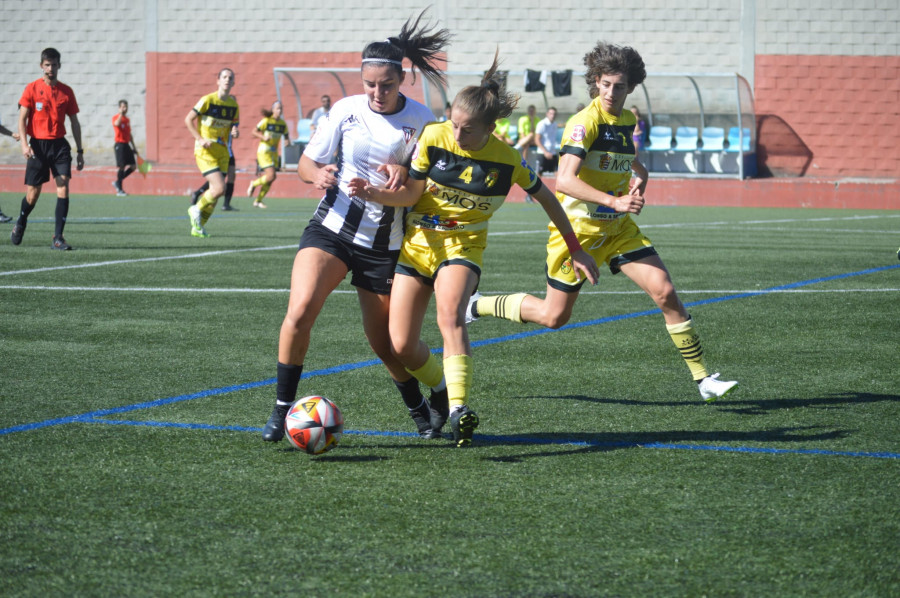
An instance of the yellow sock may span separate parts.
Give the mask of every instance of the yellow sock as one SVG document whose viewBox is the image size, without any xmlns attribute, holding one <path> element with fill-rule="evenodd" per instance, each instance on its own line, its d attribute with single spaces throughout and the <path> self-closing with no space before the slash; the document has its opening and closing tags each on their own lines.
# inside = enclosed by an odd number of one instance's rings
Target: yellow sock
<svg viewBox="0 0 900 598">
<path fill-rule="evenodd" d="M 666 325 L 667 330 L 690 370 L 694 380 L 703 380 L 708 374 L 703 356 L 703 352 L 699 337 L 693 327 L 692 319 L 689 318 L 686 322 L 670 325 Z"/>
<path fill-rule="evenodd" d="M 456 407 L 465 405 L 469 396 L 471 385 L 473 369 L 473 360 L 471 356 L 462 354 L 463 355 L 455 355 L 444 358 L 444 370 L 447 382 L 448 397 L 451 411 Z"/>
<path fill-rule="evenodd" d="M 211 199 L 209 193 L 208 189 L 200 198 L 197 203 L 197 205 L 201 213 L 201 225 L 204 226 L 214 212 L 218 199 Z"/>
<path fill-rule="evenodd" d="M 476 302 L 476 311 L 479 316 L 492 316 L 522 323 L 521 310 L 522 304 L 527 296 L 525 293 L 517 293 L 517 294 L 482 297 Z"/>
<path fill-rule="evenodd" d="M 260 186 L 260 190 L 257 197 L 257 202 L 261 202 L 266 195 L 272 183 L 264 182 Z"/>
<path fill-rule="evenodd" d="M 254 187 L 258 187 L 262 185 L 266 182 L 266 180 L 265 176 L 261 176 L 257 179 L 256 179 L 252 182 L 252 186 Z"/>
<path fill-rule="evenodd" d="M 433 353 L 429 353 L 429 356 L 425 364 L 419 368 L 414 370 L 407 368 L 408 372 L 421 382 L 432 388 L 437 387 L 441 382 L 444 376 L 440 361 Z"/>
</svg>

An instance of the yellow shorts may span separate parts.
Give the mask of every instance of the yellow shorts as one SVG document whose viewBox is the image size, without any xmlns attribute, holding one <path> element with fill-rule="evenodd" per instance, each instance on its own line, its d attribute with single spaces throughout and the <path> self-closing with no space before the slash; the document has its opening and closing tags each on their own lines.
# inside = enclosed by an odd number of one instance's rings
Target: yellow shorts
<svg viewBox="0 0 900 598">
<path fill-rule="evenodd" d="M 657 254 L 651 242 L 628 215 L 608 224 L 604 232 L 597 234 L 577 234 L 578 239 L 584 250 L 592 256 L 597 264 L 606 263 L 613 274 L 618 274 L 621 265 Z M 555 289 L 567 292 L 577 292 L 587 279 L 578 280 L 567 245 L 556 227 L 551 224 L 549 227 L 551 232 L 547 245 L 547 259 L 546 263 L 548 284 Z"/>
<path fill-rule="evenodd" d="M 278 162 L 278 153 L 274 151 L 257 151 L 257 161 L 260 169 L 273 168 L 277 168 Z"/>
<path fill-rule="evenodd" d="M 195 159 L 200 172 L 205 176 L 218 170 L 224 174 L 228 173 L 230 156 L 227 147 L 218 143 L 212 143 L 209 148 L 195 147 Z"/>
<path fill-rule="evenodd" d="M 409 276 L 417 276 L 433 282 L 440 267 L 452 264 L 459 264 L 467 266 L 480 276 L 486 242 L 486 231 L 465 234 L 440 232 L 416 228 L 409 228 L 404 239 L 396 271 Z"/>
</svg>

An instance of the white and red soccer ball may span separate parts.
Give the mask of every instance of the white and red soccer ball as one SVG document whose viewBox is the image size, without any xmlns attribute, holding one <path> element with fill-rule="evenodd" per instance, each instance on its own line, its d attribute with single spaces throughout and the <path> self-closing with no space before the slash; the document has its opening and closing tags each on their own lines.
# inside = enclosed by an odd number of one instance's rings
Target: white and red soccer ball
<svg viewBox="0 0 900 598">
<path fill-rule="evenodd" d="M 344 420 L 340 409 L 329 399 L 319 396 L 307 396 L 294 402 L 285 416 L 285 433 L 290 443 L 296 448 L 312 455 L 318 455 L 333 449 L 338 443 L 342 436 Z"/>
</svg>

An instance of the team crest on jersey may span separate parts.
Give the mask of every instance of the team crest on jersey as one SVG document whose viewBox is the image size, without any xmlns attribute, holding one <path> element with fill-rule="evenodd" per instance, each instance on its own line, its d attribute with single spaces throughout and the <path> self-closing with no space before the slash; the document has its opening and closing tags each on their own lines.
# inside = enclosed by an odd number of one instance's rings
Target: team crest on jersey
<svg viewBox="0 0 900 598">
<path fill-rule="evenodd" d="M 440 189 L 437 184 L 432 181 L 430 185 L 428 186 L 427 191 L 433 195 L 436 195 L 440 190 Z"/>
<path fill-rule="evenodd" d="M 408 143 L 414 136 L 416 132 L 416 128 L 412 127 L 404 126 L 403 129 L 405 140 Z"/>
<path fill-rule="evenodd" d="M 412 154 L 411 161 L 415 161 L 418 158 L 419 154 L 419 145 L 421 145 L 417 142 L 414 146 L 413 152 Z"/>
<path fill-rule="evenodd" d="M 35 106 L 36 111 L 42 111 L 43 107 L 43 103 L 41 102 L 37 102 L 36 101 Z"/>
<path fill-rule="evenodd" d="M 493 168 L 489 170 L 485 179 L 485 184 L 487 188 L 492 188 L 497 182 L 499 178 L 499 170 Z"/>
<path fill-rule="evenodd" d="M 580 142 L 584 139 L 586 134 L 586 130 L 584 126 L 579 124 L 575 126 L 572 132 L 571 137 L 572 141 L 576 142 Z"/>
</svg>

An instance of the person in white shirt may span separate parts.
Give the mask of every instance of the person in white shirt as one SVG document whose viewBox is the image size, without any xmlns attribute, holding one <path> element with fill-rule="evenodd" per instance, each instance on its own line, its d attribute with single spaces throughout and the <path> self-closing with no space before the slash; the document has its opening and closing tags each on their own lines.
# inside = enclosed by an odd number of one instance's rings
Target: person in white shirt
<svg viewBox="0 0 900 598">
<path fill-rule="evenodd" d="M 360 176 L 388 189 L 398 189 L 406 180 L 412 152 L 423 127 L 436 118 L 430 109 L 399 92 L 406 75 L 402 65 L 405 58 L 427 78 L 433 85 L 444 85 L 445 75 L 436 65 L 451 36 L 446 29 L 435 30 L 427 24 L 419 25 L 424 13 L 408 20 L 397 36 L 368 44 L 362 54 L 361 77 L 365 94 L 347 97 L 337 101 L 301 156 L 297 169 L 301 179 L 325 193 L 303 235 L 293 264 L 289 302 L 279 337 L 275 406 L 262 434 L 264 441 L 279 442 L 284 436 L 284 417 L 296 397 L 305 358 L 310 345 L 312 328 L 330 293 L 351 273 L 350 283 L 356 287 L 365 334 L 373 351 L 384 363 L 422 437 L 436 439 L 449 411 L 446 387 L 433 389 L 430 403 L 422 395 L 417 381 L 391 351 L 388 324 L 390 291 L 403 236 L 403 209 L 363 200 L 348 193 L 349 180 Z M 338 148 L 341 158 L 335 165 L 330 160 Z"/>
<path fill-rule="evenodd" d="M 558 153 L 559 149 L 558 138 L 558 126 L 555 122 L 557 111 L 555 107 L 551 107 L 547 110 L 545 118 L 538 122 L 536 126 L 536 141 L 538 149 L 538 158 L 537 169 L 540 174 L 556 172 L 559 158 Z"/>
<path fill-rule="evenodd" d="M 331 99 L 329 95 L 323 95 L 321 98 L 321 106 L 315 109 L 312 114 L 310 120 L 310 128 L 311 134 L 314 133 L 319 124 L 320 119 L 327 117 L 331 109 L 332 105 Z"/>
</svg>

